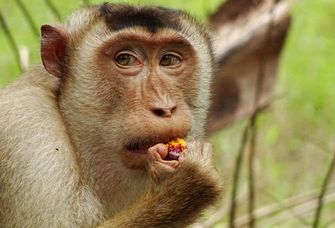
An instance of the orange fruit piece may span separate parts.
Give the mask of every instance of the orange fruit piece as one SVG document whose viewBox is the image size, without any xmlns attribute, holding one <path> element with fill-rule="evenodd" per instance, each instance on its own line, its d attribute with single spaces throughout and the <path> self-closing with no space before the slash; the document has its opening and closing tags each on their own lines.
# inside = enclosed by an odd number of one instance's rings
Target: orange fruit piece
<svg viewBox="0 0 335 228">
<path fill-rule="evenodd" d="M 168 160 L 178 160 L 179 157 L 181 152 L 187 148 L 187 144 L 186 141 L 180 138 L 177 138 L 172 140 L 168 143 L 165 144 L 168 146 L 168 154 L 165 159 Z"/>
</svg>

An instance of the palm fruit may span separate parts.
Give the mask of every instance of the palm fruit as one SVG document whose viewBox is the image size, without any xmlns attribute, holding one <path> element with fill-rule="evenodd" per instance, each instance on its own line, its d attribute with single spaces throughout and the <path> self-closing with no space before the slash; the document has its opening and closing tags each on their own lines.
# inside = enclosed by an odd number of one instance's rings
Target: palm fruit
<svg viewBox="0 0 335 228">
<path fill-rule="evenodd" d="M 165 159 L 168 160 L 178 160 L 181 152 L 187 148 L 187 146 L 186 141 L 180 138 L 176 138 L 167 143 L 166 144 L 168 148 L 168 154 Z"/>
</svg>

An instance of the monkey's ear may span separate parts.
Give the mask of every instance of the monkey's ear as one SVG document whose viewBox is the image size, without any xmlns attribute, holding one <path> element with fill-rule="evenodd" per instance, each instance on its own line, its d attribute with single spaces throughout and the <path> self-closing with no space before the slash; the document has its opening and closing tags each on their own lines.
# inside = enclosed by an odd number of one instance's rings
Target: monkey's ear
<svg viewBox="0 0 335 228">
<path fill-rule="evenodd" d="M 65 69 L 65 60 L 66 52 L 67 36 L 66 32 L 63 28 L 59 27 L 55 27 L 48 25 L 41 25 L 41 56 L 42 62 L 46 70 L 51 74 L 57 77 L 61 77 L 64 73 Z"/>
</svg>

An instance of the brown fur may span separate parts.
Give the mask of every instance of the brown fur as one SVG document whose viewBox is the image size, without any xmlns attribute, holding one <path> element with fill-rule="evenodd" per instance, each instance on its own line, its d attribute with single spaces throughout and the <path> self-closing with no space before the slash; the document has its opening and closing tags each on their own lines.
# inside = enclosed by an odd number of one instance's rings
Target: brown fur
<svg viewBox="0 0 335 228">
<path fill-rule="evenodd" d="M 212 54 L 207 32 L 185 13 L 146 7 L 142 13 L 141 8 L 132 8 L 132 14 L 160 12 L 150 16 L 154 19 L 165 13 L 178 15 L 178 29 L 167 26 L 161 21 L 150 25 L 150 30 L 144 24 L 126 24 L 113 31 L 113 26 L 106 25 L 106 15 L 101 14 L 101 6 L 79 10 L 73 14 L 65 25 L 43 27 L 42 50 L 42 60 L 45 68 L 38 66 L 30 70 L 13 84 L 0 91 L 0 227 L 93 227 L 100 224 L 104 227 L 183 227 L 193 222 L 201 211 L 217 199 L 221 191 L 217 175 L 211 164 L 211 149 L 208 145 L 197 142 L 190 143 L 188 151 L 184 152 L 179 161 L 166 161 L 167 149 L 162 143 L 174 137 L 186 137 L 187 141 L 201 140 L 204 133 L 204 124 L 209 104 L 209 87 L 212 71 Z M 115 57 L 121 50 L 127 50 L 134 54 L 143 64 L 138 67 L 122 68 L 115 64 Z M 159 58 L 165 51 L 178 53 L 183 60 L 180 66 L 171 68 L 159 66 Z M 138 143 L 148 146 L 146 153 L 131 152 L 131 148 Z M 115 10 L 124 9 L 124 5 L 108 5 Z M 161 110 L 174 110 L 168 115 L 160 115 Z"/>
</svg>

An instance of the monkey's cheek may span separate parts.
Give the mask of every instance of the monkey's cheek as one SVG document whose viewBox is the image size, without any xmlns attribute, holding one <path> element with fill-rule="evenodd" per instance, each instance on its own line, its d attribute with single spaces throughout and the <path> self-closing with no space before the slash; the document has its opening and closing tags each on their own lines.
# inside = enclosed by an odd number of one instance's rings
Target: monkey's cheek
<svg viewBox="0 0 335 228">
<path fill-rule="evenodd" d="M 148 158 L 149 158 L 148 154 L 133 153 L 131 152 L 126 151 L 121 154 L 121 161 L 125 167 L 129 168 L 130 169 L 145 169 L 148 162 Z"/>
</svg>

